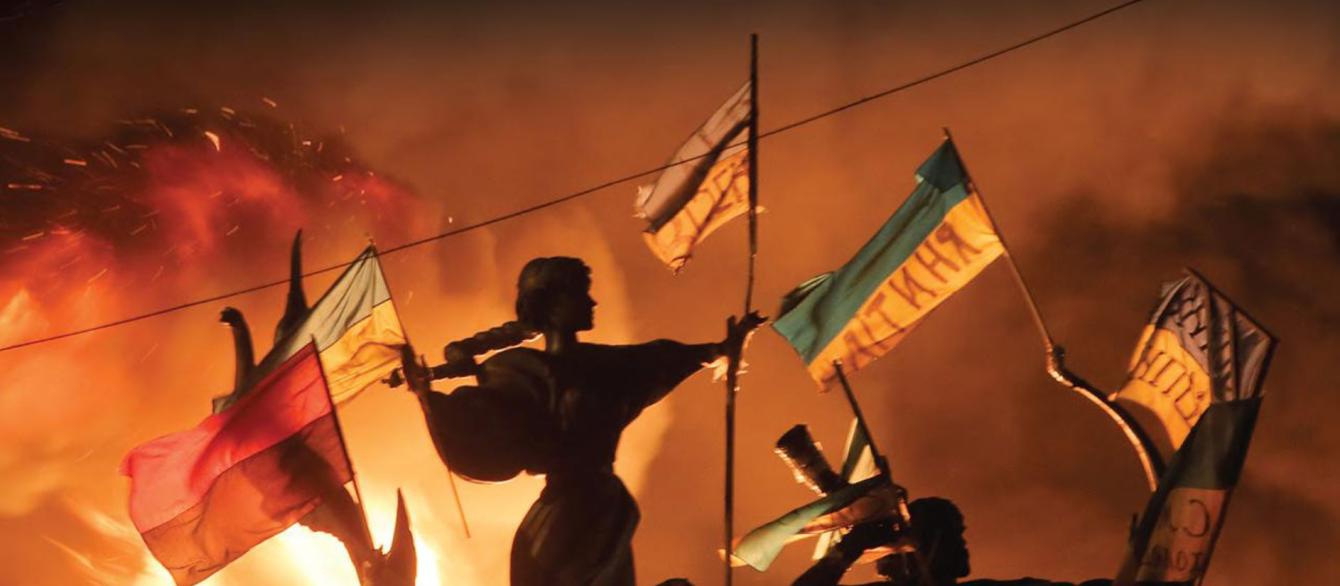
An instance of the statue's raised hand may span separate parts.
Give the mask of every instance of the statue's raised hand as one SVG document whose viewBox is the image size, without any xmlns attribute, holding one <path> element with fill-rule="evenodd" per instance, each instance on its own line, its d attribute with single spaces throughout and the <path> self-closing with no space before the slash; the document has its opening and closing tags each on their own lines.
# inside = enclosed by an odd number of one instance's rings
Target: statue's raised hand
<svg viewBox="0 0 1340 586">
<path fill-rule="evenodd" d="M 400 347 L 402 366 L 392 371 L 389 377 L 382 382 L 393 388 L 408 383 L 410 390 L 416 392 L 425 391 L 430 388 L 431 372 L 419 360 L 410 344 L 405 344 Z"/>
<path fill-rule="evenodd" d="M 756 311 L 752 311 L 741 318 L 732 315 L 727 321 L 727 337 L 720 343 L 724 354 L 728 354 L 736 349 L 742 349 L 750 336 L 758 327 L 767 322 L 767 318 Z"/>
</svg>

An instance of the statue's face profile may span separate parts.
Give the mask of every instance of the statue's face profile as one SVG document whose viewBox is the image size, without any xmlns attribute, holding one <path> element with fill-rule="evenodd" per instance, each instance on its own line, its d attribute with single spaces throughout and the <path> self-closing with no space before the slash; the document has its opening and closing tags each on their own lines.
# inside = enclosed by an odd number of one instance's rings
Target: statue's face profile
<svg viewBox="0 0 1340 586">
<path fill-rule="evenodd" d="M 585 331 L 593 329 L 594 315 L 594 309 L 598 303 L 590 296 L 588 279 L 588 287 L 573 287 L 556 291 L 549 303 L 551 325 L 555 328 L 562 331 Z"/>
<path fill-rule="evenodd" d="M 585 331 L 593 328 L 595 301 L 590 294 L 591 281 L 589 268 L 579 259 L 565 257 L 535 258 L 523 268 L 518 284 L 517 314 L 519 319 L 538 329 L 571 332 Z"/>
</svg>

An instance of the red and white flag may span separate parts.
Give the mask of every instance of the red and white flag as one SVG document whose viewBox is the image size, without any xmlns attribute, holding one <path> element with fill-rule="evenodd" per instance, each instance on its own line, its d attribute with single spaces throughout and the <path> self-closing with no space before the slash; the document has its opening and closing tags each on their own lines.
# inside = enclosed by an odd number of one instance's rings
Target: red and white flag
<svg viewBox="0 0 1340 586">
<path fill-rule="evenodd" d="M 343 447 L 329 393 L 315 348 L 309 344 L 263 378 L 253 389 L 225 411 L 209 416 L 193 429 L 161 437 L 132 449 L 122 464 L 122 473 L 131 478 L 129 516 L 153 555 L 169 571 L 177 585 L 197 584 L 272 535 L 278 534 L 318 506 L 325 495 L 341 489 L 352 479 L 352 470 Z"/>
</svg>

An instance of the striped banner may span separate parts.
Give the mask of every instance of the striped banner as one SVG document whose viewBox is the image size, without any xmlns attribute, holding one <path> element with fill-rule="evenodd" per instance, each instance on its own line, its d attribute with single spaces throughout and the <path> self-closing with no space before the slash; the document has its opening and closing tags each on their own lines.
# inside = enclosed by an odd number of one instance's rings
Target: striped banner
<svg viewBox="0 0 1340 586">
<path fill-rule="evenodd" d="M 645 240 L 654 254 L 676 273 L 689 261 L 695 247 L 714 231 L 732 219 L 748 211 L 749 173 L 749 154 L 746 145 L 737 143 L 742 141 L 752 117 L 751 85 L 746 83 L 694 132 L 669 162 L 694 161 L 666 169 L 652 184 L 641 187 L 635 205 L 638 216 L 648 220 L 649 226 L 644 234 Z"/>
<path fill-rule="evenodd" d="M 123 461 L 121 472 L 130 477 L 129 514 L 151 553 L 167 569 L 178 586 L 201 582 L 259 543 L 284 530 L 320 505 L 324 498 L 342 490 L 353 474 L 342 445 L 335 414 L 314 348 L 309 344 L 272 370 L 230 408 L 210 416 L 193 429 L 161 437 L 134 448 Z"/>
</svg>

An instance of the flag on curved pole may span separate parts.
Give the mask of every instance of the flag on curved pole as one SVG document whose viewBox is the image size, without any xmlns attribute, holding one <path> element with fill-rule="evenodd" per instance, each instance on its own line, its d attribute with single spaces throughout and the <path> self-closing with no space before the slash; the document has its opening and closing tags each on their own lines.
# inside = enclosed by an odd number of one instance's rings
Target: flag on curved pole
<svg viewBox="0 0 1340 586">
<path fill-rule="evenodd" d="M 1179 448 L 1198 420 L 1213 403 L 1258 397 L 1275 340 L 1267 331 L 1200 275 L 1188 269 L 1183 278 L 1163 285 L 1160 299 L 1142 333 L 1129 365 L 1127 382 L 1111 397 L 1132 412 L 1166 457 Z"/>
<path fill-rule="evenodd" d="M 1186 277 L 1166 285 L 1132 359 L 1127 385 L 1113 395 L 1118 402 L 1131 406 L 1148 435 L 1159 437 L 1175 451 L 1130 538 L 1128 551 L 1114 583 L 1122 586 L 1195 585 L 1204 577 L 1224 521 L 1231 494 L 1241 475 L 1263 396 L 1263 382 L 1276 342 L 1273 336 L 1200 275 L 1188 269 Z"/>
</svg>

